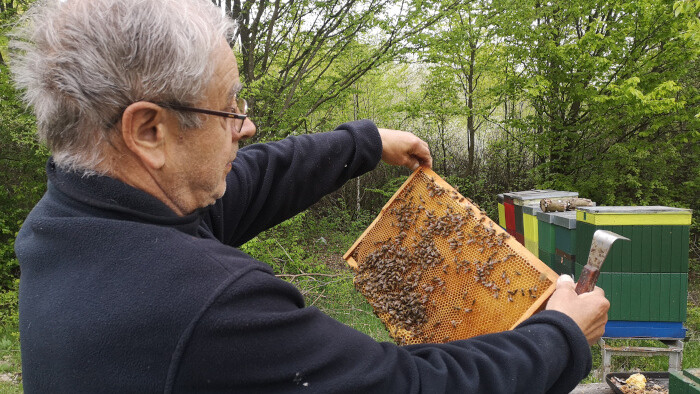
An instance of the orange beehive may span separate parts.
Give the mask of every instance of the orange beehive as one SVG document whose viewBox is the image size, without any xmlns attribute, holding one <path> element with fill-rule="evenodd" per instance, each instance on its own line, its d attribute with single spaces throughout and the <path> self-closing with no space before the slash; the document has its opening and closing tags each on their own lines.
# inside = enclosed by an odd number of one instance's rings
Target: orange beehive
<svg viewBox="0 0 700 394">
<path fill-rule="evenodd" d="M 443 342 L 511 329 L 538 310 L 553 292 L 557 275 L 523 246 L 492 221 L 473 202 L 459 194 L 455 189 L 429 169 L 419 168 L 407 180 L 384 207 L 379 215 L 343 257 L 355 271 L 355 286 L 365 296 L 396 342 L 400 344 Z"/>
</svg>

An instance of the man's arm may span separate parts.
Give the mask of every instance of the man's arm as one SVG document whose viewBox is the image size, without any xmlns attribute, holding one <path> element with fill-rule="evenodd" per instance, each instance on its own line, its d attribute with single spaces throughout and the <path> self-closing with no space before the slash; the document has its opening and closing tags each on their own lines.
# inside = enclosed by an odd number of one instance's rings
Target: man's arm
<svg viewBox="0 0 700 394">
<path fill-rule="evenodd" d="M 333 132 L 290 137 L 278 142 L 252 145 L 241 150 L 228 178 L 226 195 L 213 207 L 211 220 L 214 233 L 221 237 L 224 242 L 230 245 L 240 245 L 260 232 L 304 210 L 324 196 L 336 190 L 349 180 L 375 168 L 381 157 L 389 163 L 413 168 L 418 164 L 432 166 L 432 160 L 427 144 L 411 133 L 385 129 L 378 130 L 372 122 L 365 120 L 343 124 Z"/>
<path fill-rule="evenodd" d="M 230 283 L 214 300 L 183 341 L 183 351 L 174 356 L 171 371 L 178 371 L 168 379 L 170 387 L 183 390 L 252 392 L 282 392 L 415 393 L 471 392 L 478 393 L 568 393 L 591 369 L 591 356 L 586 339 L 572 319 L 557 311 L 545 311 L 524 322 L 514 330 L 443 344 L 425 344 L 400 347 L 390 343 L 379 343 L 367 336 L 334 320 L 313 307 L 303 308 L 303 298 L 291 284 L 275 278 L 270 273 L 253 270 Z"/>
</svg>

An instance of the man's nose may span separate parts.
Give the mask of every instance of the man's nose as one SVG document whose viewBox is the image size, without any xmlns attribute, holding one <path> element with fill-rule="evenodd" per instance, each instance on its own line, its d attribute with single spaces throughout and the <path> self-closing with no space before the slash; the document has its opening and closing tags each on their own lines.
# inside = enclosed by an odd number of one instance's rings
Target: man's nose
<svg viewBox="0 0 700 394">
<path fill-rule="evenodd" d="M 248 117 L 244 121 L 239 134 L 239 136 L 238 134 L 239 140 L 244 140 L 253 137 L 255 134 L 257 129 L 256 126 L 252 120 Z"/>
</svg>

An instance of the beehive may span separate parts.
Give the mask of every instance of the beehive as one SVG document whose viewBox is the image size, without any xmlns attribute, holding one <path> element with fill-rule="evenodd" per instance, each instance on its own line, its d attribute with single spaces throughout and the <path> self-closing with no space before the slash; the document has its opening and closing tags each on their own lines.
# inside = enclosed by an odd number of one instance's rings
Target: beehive
<svg viewBox="0 0 700 394">
<path fill-rule="evenodd" d="M 538 257 L 543 261 L 558 274 L 563 274 L 574 275 L 574 263 L 576 260 L 576 211 L 556 212 L 542 212 L 540 211 L 536 213 L 538 221 L 539 231 L 538 237 L 539 251 Z"/>
<path fill-rule="evenodd" d="M 451 341 L 511 329 L 541 308 L 554 290 L 557 275 L 493 221 L 471 201 L 460 194 L 431 170 L 418 168 L 388 202 L 374 221 L 346 253 L 343 257 L 355 271 L 355 287 L 366 297 L 397 343 L 408 344 Z"/>
<path fill-rule="evenodd" d="M 560 191 L 548 189 L 542 190 L 536 190 L 532 190 L 504 193 L 503 195 L 504 213 L 507 231 L 512 235 L 522 244 L 526 245 L 524 214 L 524 207 L 531 206 L 539 206 L 541 200 L 547 198 L 552 199 L 578 197 L 578 192 Z"/>
<path fill-rule="evenodd" d="M 688 273 L 689 231 L 692 219 L 692 211 L 688 209 L 658 206 L 612 207 L 580 207 L 577 211 L 578 234 L 576 247 L 580 262 L 584 264 L 588 257 L 589 248 L 594 232 L 599 229 L 609 230 L 626 237 L 632 241 L 613 245 L 600 272 L 668 273 Z"/>
<path fill-rule="evenodd" d="M 522 206 L 523 214 L 523 226 L 525 246 L 530 251 L 537 257 L 539 253 L 539 238 L 537 214 L 540 210 L 539 206 Z"/>
<path fill-rule="evenodd" d="M 504 198 L 503 194 L 498 194 L 497 197 L 497 203 L 499 219 L 499 224 L 503 229 L 507 229 L 506 218 L 505 207 L 504 202 Z"/>
<path fill-rule="evenodd" d="M 611 321 L 672 322 L 682 323 L 686 320 L 687 304 L 689 230 L 692 218 L 692 210 L 660 206 L 605 206 L 599 207 L 578 207 L 577 212 L 576 256 L 575 271 L 580 272 L 588 259 L 593 233 L 598 229 L 608 230 L 629 238 L 631 242 L 617 242 L 613 244 L 601 269 L 598 285 L 604 290 L 611 304 L 608 316 Z"/>
</svg>

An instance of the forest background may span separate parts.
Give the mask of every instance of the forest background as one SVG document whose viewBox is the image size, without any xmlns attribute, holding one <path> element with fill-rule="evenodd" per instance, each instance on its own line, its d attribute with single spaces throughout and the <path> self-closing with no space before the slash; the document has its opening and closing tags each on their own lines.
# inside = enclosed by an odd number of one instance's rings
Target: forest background
<svg viewBox="0 0 700 394">
<path fill-rule="evenodd" d="M 292 135 L 327 131 L 346 121 L 369 118 L 382 127 L 411 131 L 430 143 L 435 170 L 497 221 L 496 194 L 537 188 L 575 191 L 601 205 L 662 205 L 694 209 L 690 240 L 689 323 L 692 337 L 700 330 L 700 257 L 698 213 L 700 202 L 700 0 L 330 0 L 212 0 L 240 23 L 231 44 L 237 55 L 245 96 L 258 132 L 252 143 L 277 140 Z M 243 249 L 273 266 L 280 276 L 298 284 L 311 304 L 379 339 L 389 339 L 358 293 L 353 293 L 351 275 L 340 258 L 407 176 L 407 170 L 380 165 L 376 170 L 353 181 L 306 212 L 250 241 Z M 12 85 L 7 67 L 9 31 L 33 0 L 0 0 L 0 315 L 3 331 L 0 346 L 8 355 L 0 369 L 11 371 L 15 383 L 20 382 L 16 295 L 20 270 L 13 250 L 14 239 L 26 215 L 45 191 L 47 150 L 34 139 L 35 120 Z"/>
</svg>

